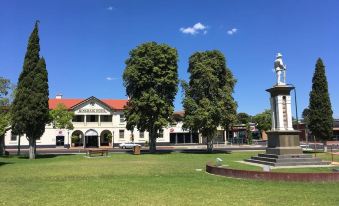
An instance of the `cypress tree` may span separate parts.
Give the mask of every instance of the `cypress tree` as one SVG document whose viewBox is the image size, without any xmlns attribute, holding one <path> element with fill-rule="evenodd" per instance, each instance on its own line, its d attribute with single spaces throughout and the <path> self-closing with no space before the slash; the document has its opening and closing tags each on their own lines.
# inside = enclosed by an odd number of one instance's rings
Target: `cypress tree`
<svg viewBox="0 0 339 206">
<path fill-rule="evenodd" d="M 309 124 L 309 128 L 314 136 L 319 139 L 325 141 L 331 138 L 333 131 L 333 111 L 332 111 L 330 99 L 328 91 L 328 85 L 326 76 L 325 71 L 325 67 L 322 60 L 319 58 L 317 61 L 315 70 L 314 75 L 312 81 L 312 91 L 310 92 L 309 113 L 308 118 Z"/>
<path fill-rule="evenodd" d="M 12 120 L 13 130 L 19 135 L 25 133 L 29 141 L 29 159 L 35 159 L 36 153 L 36 139 L 40 138 L 44 132 L 45 128 L 45 124 L 49 122 L 48 94 L 49 96 L 48 87 L 48 76 L 46 68 L 45 60 L 39 56 L 40 47 L 39 43 L 38 24 L 40 22 L 36 21 L 34 29 L 29 38 L 26 55 L 24 61 L 23 69 L 19 77 L 17 91 L 13 103 L 11 113 L 12 111 Z"/>
</svg>

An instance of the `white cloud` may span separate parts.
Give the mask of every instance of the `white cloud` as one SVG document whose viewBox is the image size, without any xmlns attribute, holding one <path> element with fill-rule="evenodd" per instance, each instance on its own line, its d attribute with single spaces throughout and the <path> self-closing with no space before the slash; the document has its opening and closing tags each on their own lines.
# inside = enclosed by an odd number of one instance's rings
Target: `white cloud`
<svg viewBox="0 0 339 206">
<path fill-rule="evenodd" d="M 203 24 L 199 22 L 195 24 L 191 27 L 189 27 L 183 28 L 185 27 L 180 28 L 180 31 L 185 34 L 189 34 L 193 35 L 197 34 L 201 32 L 204 34 L 207 34 L 207 26 L 203 25 Z"/>
<path fill-rule="evenodd" d="M 234 35 L 233 34 L 237 33 L 238 29 L 237 28 L 233 28 L 229 30 L 226 32 L 230 35 Z"/>
<path fill-rule="evenodd" d="M 106 8 L 107 10 L 111 11 L 115 9 L 113 6 L 110 6 Z"/>
<path fill-rule="evenodd" d="M 111 77 L 106 77 L 105 79 L 109 81 L 115 80 L 119 78 Z"/>
<path fill-rule="evenodd" d="M 192 27 L 196 30 L 205 30 L 206 28 L 206 26 L 205 26 L 199 22 L 197 23 Z"/>
</svg>

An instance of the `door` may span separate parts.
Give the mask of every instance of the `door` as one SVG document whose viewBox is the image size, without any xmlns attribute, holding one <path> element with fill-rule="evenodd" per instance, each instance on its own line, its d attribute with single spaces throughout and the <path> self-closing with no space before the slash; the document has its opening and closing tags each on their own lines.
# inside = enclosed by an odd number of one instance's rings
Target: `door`
<svg viewBox="0 0 339 206">
<path fill-rule="evenodd" d="M 87 147 L 98 147 L 98 136 L 86 136 L 87 141 L 86 146 Z"/>
<path fill-rule="evenodd" d="M 56 146 L 64 146 L 64 136 L 56 136 Z"/>
</svg>

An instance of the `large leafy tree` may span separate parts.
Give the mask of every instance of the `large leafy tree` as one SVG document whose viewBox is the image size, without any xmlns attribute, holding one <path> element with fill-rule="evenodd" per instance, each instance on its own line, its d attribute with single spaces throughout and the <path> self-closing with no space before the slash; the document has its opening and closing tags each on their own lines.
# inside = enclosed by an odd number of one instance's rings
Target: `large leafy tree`
<svg viewBox="0 0 339 206">
<path fill-rule="evenodd" d="M 223 56 L 220 59 L 222 63 L 222 67 L 226 68 L 225 69 L 221 69 L 221 71 L 218 76 L 220 81 L 219 85 L 219 90 L 221 98 L 220 107 L 221 113 L 222 115 L 221 120 L 221 124 L 223 127 L 225 131 L 226 137 L 225 141 L 229 139 L 229 131 L 231 126 L 236 123 L 237 119 L 237 103 L 233 97 L 234 89 L 236 82 L 237 82 L 233 75 L 231 70 L 227 67 L 226 60 L 222 58 Z"/>
<path fill-rule="evenodd" d="M 141 131 L 149 131 L 149 138 L 150 152 L 154 153 L 156 150 L 156 140 L 159 135 L 160 130 L 169 123 L 174 109 L 173 102 L 177 92 L 178 78 L 177 64 L 178 56 L 176 49 L 164 44 L 158 44 L 154 42 L 147 42 L 130 51 L 129 57 L 126 61 L 126 67 L 123 75 L 124 85 L 126 88 L 126 92 L 129 98 L 125 111 L 125 115 L 127 122 L 127 129 L 133 131 L 134 127 L 136 127 Z"/>
<path fill-rule="evenodd" d="M 241 112 L 237 114 L 237 123 L 240 124 L 246 124 L 250 122 L 251 120 L 251 116 L 249 114 L 242 112 Z"/>
<path fill-rule="evenodd" d="M 72 121 L 74 114 L 74 112 L 70 111 L 69 112 L 67 108 L 64 104 L 60 103 L 58 104 L 57 104 L 56 108 L 52 110 L 50 110 L 50 116 L 53 124 L 53 128 L 64 129 L 69 130 L 73 130 L 74 128 Z"/>
<path fill-rule="evenodd" d="M 70 130 L 74 128 L 72 121 L 74 114 L 73 112 L 69 111 L 65 105 L 61 103 L 57 104 L 56 108 L 52 110 L 49 112 L 51 116 L 53 125 L 54 128 L 63 129 L 70 129 Z"/>
<path fill-rule="evenodd" d="M 56 108 L 50 111 L 50 115 L 52 119 L 53 126 L 54 128 L 63 129 L 72 130 L 74 127 L 72 123 L 72 119 L 74 115 L 74 113 L 70 111 L 69 112 L 67 108 L 64 104 L 60 103 L 58 104 L 57 104 Z"/>
<path fill-rule="evenodd" d="M 328 91 L 328 85 L 326 76 L 325 71 L 325 67 L 322 60 L 319 58 L 316 63 L 314 75 L 312 81 L 312 89 L 310 93 L 309 108 L 308 120 L 309 122 L 309 128 L 314 136 L 318 139 L 325 141 L 331 138 L 333 131 L 333 113 L 330 99 Z"/>
<path fill-rule="evenodd" d="M 302 113 L 303 122 L 305 123 L 308 128 L 309 122 L 309 116 L 310 112 L 309 108 L 305 108 Z"/>
<path fill-rule="evenodd" d="M 12 121 L 13 131 L 19 135 L 25 133 L 29 141 L 29 159 L 35 159 L 36 153 L 36 139 L 42 136 L 45 130 L 45 124 L 49 122 L 49 117 L 48 98 L 49 94 L 48 85 L 48 77 L 45 60 L 39 56 L 40 47 L 39 43 L 38 24 L 38 20 L 29 38 L 26 55 L 25 54 L 23 69 L 19 77 L 18 84 L 16 92 L 11 111 L 12 115 Z"/>
<path fill-rule="evenodd" d="M 10 113 L 8 112 L 9 108 L 9 100 L 8 96 L 7 96 L 11 87 L 11 85 L 10 80 L 6 79 L 7 78 L 0 77 L 0 155 L 4 155 L 5 151 L 5 146 L 4 137 L 6 132 L 9 128 L 10 124 Z"/>
<path fill-rule="evenodd" d="M 262 132 L 270 130 L 272 125 L 271 110 L 267 109 L 264 112 L 257 114 L 253 117 L 253 120 L 256 124 L 257 129 L 259 130 L 260 136 L 262 136 Z"/>
<path fill-rule="evenodd" d="M 185 94 L 183 104 L 185 111 L 184 122 L 183 127 L 195 132 L 200 132 L 202 136 L 206 139 L 208 153 L 213 150 L 213 139 L 216 135 L 218 125 L 225 125 L 234 121 L 235 117 L 232 116 L 224 117 L 229 110 L 234 116 L 236 108 L 236 104 L 232 96 L 235 80 L 226 66 L 226 62 L 223 54 L 220 51 L 214 50 L 213 51 L 197 52 L 192 55 L 189 59 L 189 66 L 188 71 L 190 75 L 189 83 L 184 82 L 182 83 Z"/>
</svg>

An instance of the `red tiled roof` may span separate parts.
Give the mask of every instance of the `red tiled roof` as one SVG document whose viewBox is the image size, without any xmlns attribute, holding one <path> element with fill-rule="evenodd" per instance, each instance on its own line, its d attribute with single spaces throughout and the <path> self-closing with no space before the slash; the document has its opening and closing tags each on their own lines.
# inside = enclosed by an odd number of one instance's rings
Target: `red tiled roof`
<svg viewBox="0 0 339 206">
<path fill-rule="evenodd" d="M 49 109 L 54 109 L 60 103 L 64 104 L 69 110 L 71 107 L 80 103 L 87 99 L 49 99 Z M 122 110 L 127 103 L 128 100 L 124 100 L 106 99 L 99 99 L 113 109 Z"/>
<path fill-rule="evenodd" d="M 103 102 L 110 106 L 111 108 L 121 110 L 125 108 L 123 107 L 127 104 L 128 100 L 123 100 L 107 99 L 99 99 Z"/>
</svg>

